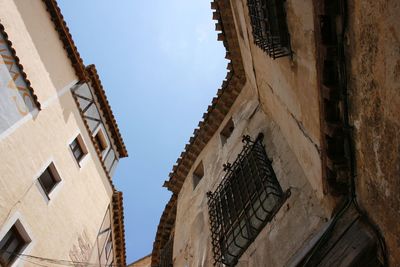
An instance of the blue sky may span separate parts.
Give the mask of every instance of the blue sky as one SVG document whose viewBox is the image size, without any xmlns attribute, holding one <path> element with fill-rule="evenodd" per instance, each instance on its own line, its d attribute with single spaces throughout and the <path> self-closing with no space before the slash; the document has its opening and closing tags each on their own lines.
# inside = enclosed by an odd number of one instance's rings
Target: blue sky
<svg viewBox="0 0 400 267">
<path fill-rule="evenodd" d="M 115 1 L 101 0 L 59 0 L 58 2 L 71 33 L 85 64 L 95 64 L 120 128 L 130 156 L 121 160 L 114 178 L 117 188 L 124 192 L 126 242 L 128 263 L 150 253 L 161 214 L 171 194 L 167 189 L 162 187 L 163 181 L 167 179 L 172 167 L 217 91 L 226 75 L 225 51 L 221 42 L 217 42 L 215 28 L 209 1 L 189 0 L 156 0 L 152 1 L 124 0 Z"/>
</svg>

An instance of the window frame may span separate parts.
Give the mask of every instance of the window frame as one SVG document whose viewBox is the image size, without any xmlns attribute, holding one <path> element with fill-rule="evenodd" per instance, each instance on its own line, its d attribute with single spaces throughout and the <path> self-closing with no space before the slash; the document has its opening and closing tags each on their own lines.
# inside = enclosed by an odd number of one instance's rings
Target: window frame
<svg viewBox="0 0 400 267">
<path fill-rule="evenodd" d="M 284 4 L 285 0 L 247 0 L 247 3 L 249 14 L 252 31 L 253 40 L 255 44 L 268 54 L 271 58 L 275 59 L 287 56 L 292 56 L 292 51 L 290 43 L 290 36 L 287 23 L 286 12 Z"/>
<path fill-rule="evenodd" d="M 99 124 L 97 131 L 96 130 L 93 136 L 95 142 L 98 148 L 101 155 L 103 156 L 103 153 L 109 149 L 110 147 L 110 146 L 107 140 L 105 132 L 101 126 Z"/>
<path fill-rule="evenodd" d="M 79 167 L 83 166 L 81 164 L 83 160 L 88 153 L 88 151 L 80 134 L 79 134 L 70 142 L 69 147 L 71 151 L 74 158 L 78 164 Z M 75 151 L 80 150 L 81 153 L 80 154 L 78 157 L 75 155 Z M 75 147 L 74 145 L 75 142 Z"/>
<path fill-rule="evenodd" d="M 61 178 L 53 162 L 52 161 L 40 175 L 37 179 L 38 182 L 46 196 L 49 201 L 50 199 L 50 195 L 54 190 L 60 183 L 62 179 Z M 45 182 L 41 179 L 46 172 L 48 173 L 53 183 L 51 188 L 49 190 L 45 184 Z"/>
<path fill-rule="evenodd" d="M 14 249 L 12 253 L 17 255 L 12 255 L 5 263 L 2 258 L 2 257 L 4 253 L 2 251 L 6 244 L 10 245 L 10 240 L 7 240 L 3 246 L 4 247 L 0 247 L 0 264 L 8 267 L 13 266 L 14 266 L 18 259 L 18 254 L 20 254 L 25 250 L 27 249 L 28 245 L 30 245 L 32 241 L 19 219 L 17 219 L 10 227 L 1 238 L 0 243 L 1 244 L 9 233 L 10 233 L 11 230 L 15 236 L 16 234 L 19 243 L 17 247 Z"/>
<path fill-rule="evenodd" d="M 215 192 L 207 192 L 212 243 L 214 258 L 214 265 L 219 266 L 223 264 L 227 266 L 234 266 L 253 241 L 257 237 L 264 227 L 275 215 L 290 194 L 288 189 L 285 193 L 282 189 L 272 167 L 272 162 L 268 157 L 263 144 L 262 143 L 263 135 L 260 133 L 255 141 L 251 141 L 250 136 L 244 136 L 243 140 L 244 146 L 234 163 L 230 164 L 224 164 L 225 175 L 215 190 Z"/>
</svg>

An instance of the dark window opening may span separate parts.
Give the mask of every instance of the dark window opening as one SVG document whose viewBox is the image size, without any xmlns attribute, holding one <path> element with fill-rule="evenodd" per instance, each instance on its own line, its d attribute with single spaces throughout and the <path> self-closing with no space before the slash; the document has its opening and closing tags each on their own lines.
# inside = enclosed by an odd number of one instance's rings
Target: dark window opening
<svg viewBox="0 0 400 267">
<path fill-rule="evenodd" d="M 83 141 L 81 140 L 79 135 L 78 137 L 74 139 L 72 143 L 71 142 L 70 147 L 74 156 L 78 163 L 82 160 L 85 154 L 87 154 L 87 152 L 83 145 Z"/>
<path fill-rule="evenodd" d="M 285 0 L 248 0 L 248 5 L 252 28 L 254 43 L 266 52 L 271 57 L 274 59 L 281 57 L 292 55 L 290 44 L 290 38 L 287 26 L 285 9 L 284 4 Z"/>
<path fill-rule="evenodd" d="M 195 189 L 203 177 L 204 175 L 204 169 L 203 164 L 201 161 L 196 168 L 193 173 L 193 190 Z"/>
<path fill-rule="evenodd" d="M 228 139 L 231 135 L 234 129 L 234 124 L 231 118 L 226 124 L 225 126 L 220 133 L 220 136 L 222 145 L 224 145 L 227 141 Z"/>
<path fill-rule="evenodd" d="M 54 164 L 52 162 L 40 176 L 38 179 L 39 183 L 48 197 L 50 193 L 60 181 L 60 178 L 57 172 L 56 171 Z"/>
<path fill-rule="evenodd" d="M 282 191 L 269 159 L 262 143 L 262 137 L 261 133 L 255 141 L 251 141 L 249 136 L 244 137 L 243 142 L 245 143 L 244 147 L 233 164 L 228 164 L 224 165 L 225 175 L 215 191 L 207 193 L 208 197 L 209 212 L 212 236 L 212 242 L 214 257 L 214 265 L 219 265 L 234 266 L 242 255 L 268 222 L 272 219 L 288 195 L 289 194 Z"/>
<path fill-rule="evenodd" d="M 104 134 L 103 134 L 102 130 L 99 130 L 95 136 L 95 140 L 98 147 L 101 153 L 102 152 L 105 150 L 106 150 L 107 146 L 107 142 L 106 142 Z"/>
<path fill-rule="evenodd" d="M 3 238 L 0 242 L 0 265 L 8 267 L 12 264 L 22 251 L 24 248 L 30 241 L 26 241 L 18 230 L 16 225 L 13 225 L 11 228 Z"/>
</svg>

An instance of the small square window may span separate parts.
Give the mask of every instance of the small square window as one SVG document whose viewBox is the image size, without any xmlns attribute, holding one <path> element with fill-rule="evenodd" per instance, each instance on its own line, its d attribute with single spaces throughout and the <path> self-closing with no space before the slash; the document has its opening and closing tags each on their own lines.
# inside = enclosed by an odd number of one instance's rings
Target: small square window
<svg viewBox="0 0 400 267">
<path fill-rule="evenodd" d="M 231 118 L 226 124 L 225 126 L 220 133 L 220 136 L 222 145 L 224 145 L 227 141 L 228 139 L 231 135 L 234 129 L 234 124 Z"/>
<path fill-rule="evenodd" d="M 24 238 L 25 232 L 19 222 L 18 220 L 0 241 L 0 266 L 4 266 L 6 267 L 10 266 L 15 261 L 17 257 L 30 242 L 31 240 L 28 238 Z"/>
<path fill-rule="evenodd" d="M 74 156 L 78 163 L 80 163 L 83 158 L 87 153 L 87 150 L 85 146 L 81 136 L 79 134 L 72 142 L 70 145 L 71 150 Z"/>
<path fill-rule="evenodd" d="M 40 184 L 47 196 L 49 196 L 50 193 L 61 180 L 59 175 L 55 168 L 54 164 L 52 162 L 40 176 L 38 179 L 38 180 Z"/>
<path fill-rule="evenodd" d="M 101 153 L 102 152 L 106 150 L 108 146 L 107 147 L 107 142 L 104 134 L 102 130 L 100 129 L 99 129 L 94 138 L 97 145 Z"/>
<path fill-rule="evenodd" d="M 203 178 L 204 174 L 204 169 L 203 164 L 201 161 L 196 168 L 193 173 L 193 190 L 195 189 L 202 178 Z"/>
</svg>

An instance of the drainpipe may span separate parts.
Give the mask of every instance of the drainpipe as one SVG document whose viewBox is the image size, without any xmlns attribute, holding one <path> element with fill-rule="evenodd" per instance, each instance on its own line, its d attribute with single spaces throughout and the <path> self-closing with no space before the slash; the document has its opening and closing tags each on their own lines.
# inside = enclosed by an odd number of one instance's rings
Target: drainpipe
<svg viewBox="0 0 400 267">
<path fill-rule="evenodd" d="M 357 171 L 356 164 L 354 135 L 353 131 L 354 127 L 350 124 L 349 97 L 347 82 L 346 59 L 345 57 L 344 44 L 345 35 L 348 24 L 347 1 L 345 0 L 339 0 L 340 15 L 342 15 L 341 28 L 337 30 L 337 54 L 338 63 L 340 88 L 343 101 L 343 124 L 345 139 L 344 145 L 347 152 L 350 165 L 350 172 L 349 187 L 347 195 L 343 205 L 339 211 L 335 214 L 327 228 L 309 253 L 302 265 L 302 266 L 306 266 L 320 247 L 322 247 L 329 238 L 337 222 L 345 213 L 349 208 L 353 205 L 369 227 L 373 230 L 378 241 L 384 267 L 389 266 L 387 254 L 387 250 L 385 242 L 378 227 L 372 223 L 372 221 L 364 210 L 360 206 L 357 199 L 356 181 L 357 177 Z"/>
</svg>

